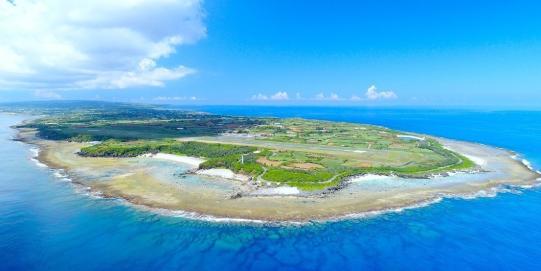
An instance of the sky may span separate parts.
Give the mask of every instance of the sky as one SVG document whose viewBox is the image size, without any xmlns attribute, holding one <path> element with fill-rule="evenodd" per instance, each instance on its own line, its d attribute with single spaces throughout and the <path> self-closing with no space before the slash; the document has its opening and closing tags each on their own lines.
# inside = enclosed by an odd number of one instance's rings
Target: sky
<svg viewBox="0 0 541 271">
<path fill-rule="evenodd" d="M 212 0 L 116 0 L 73 1 L 57 0 L 0 0 L 0 102 L 31 100 L 82 99 L 150 103 L 199 104 L 330 105 L 531 108 L 541 108 L 541 4 L 537 1 L 390 1 L 384 0 L 364 1 Z"/>
</svg>

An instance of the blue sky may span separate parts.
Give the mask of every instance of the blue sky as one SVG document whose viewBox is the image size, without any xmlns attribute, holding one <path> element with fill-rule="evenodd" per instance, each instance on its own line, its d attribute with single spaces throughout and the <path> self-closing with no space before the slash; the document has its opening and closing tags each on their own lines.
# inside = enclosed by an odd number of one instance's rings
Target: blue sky
<svg viewBox="0 0 541 271">
<path fill-rule="evenodd" d="M 3 53 L 21 66 L 0 65 L 0 84 L 5 81 L 0 94 L 0 101 L 32 99 L 96 99 L 137 102 L 203 104 L 305 104 L 435 106 L 472 106 L 541 108 L 541 5 L 533 1 L 237 1 L 226 0 L 204 1 L 149 1 L 139 0 L 140 7 L 118 5 L 109 7 L 108 1 L 101 1 L 99 8 L 91 5 L 85 7 L 50 4 L 49 10 L 58 9 L 58 14 L 76 14 L 75 19 L 42 14 L 44 22 L 54 30 L 60 21 L 75 33 L 86 31 L 94 38 L 83 40 L 75 34 L 53 33 L 57 39 L 66 42 L 44 47 L 61 48 L 48 50 L 31 48 L 26 51 L 13 42 Z M 0 29 L 0 33 L 11 40 L 25 40 L 35 29 L 20 28 L 21 21 L 36 17 L 32 7 L 15 1 L 17 9 Z M 100 21 L 87 20 L 84 12 L 104 14 Z M 119 34 L 111 30 L 123 27 L 138 35 Z M 17 60 L 29 55 L 34 59 L 48 59 L 38 63 Z M 113 34 L 98 34 L 93 30 L 96 25 Z M 43 42 L 28 43 L 37 46 L 50 41 L 46 36 Z M 71 65 L 69 71 L 60 65 Z M 62 58 L 66 51 L 73 54 Z M 12 8 L 4 3 L 3 9 Z"/>
</svg>

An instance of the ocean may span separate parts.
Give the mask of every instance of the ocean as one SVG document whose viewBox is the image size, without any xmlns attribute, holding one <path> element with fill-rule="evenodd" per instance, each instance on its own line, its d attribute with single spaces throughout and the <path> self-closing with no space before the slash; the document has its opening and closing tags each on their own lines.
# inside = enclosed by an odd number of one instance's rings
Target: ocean
<svg viewBox="0 0 541 271">
<path fill-rule="evenodd" d="M 23 120 L 24 116 L 0 114 L 0 270 L 275 270 L 541 270 L 541 188 L 509 189 L 496 195 L 482 195 L 472 199 L 448 198 L 426 206 L 348 220 L 286 225 L 203 221 L 145 211 L 115 199 L 104 199 L 92 195 L 82 187 L 74 185 L 60 174 L 38 164 L 32 158 L 36 151 L 30 146 L 11 140 L 16 132 L 9 127 Z M 191 109 L 221 114 L 310 118 L 375 124 L 397 129 L 483 143 L 516 151 L 538 170 L 541 165 L 541 111 L 439 110 L 404 108 L 304 107 L 204 106 Z"/>
</svg>

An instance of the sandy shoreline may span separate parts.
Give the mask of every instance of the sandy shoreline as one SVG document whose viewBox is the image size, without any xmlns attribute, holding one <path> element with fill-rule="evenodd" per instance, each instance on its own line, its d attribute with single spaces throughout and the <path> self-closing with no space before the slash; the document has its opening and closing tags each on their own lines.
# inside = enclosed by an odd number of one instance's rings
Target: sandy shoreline
<svg viewBox="0 0 541 271">
<path fill-rule="evenodd" d="M 150 158 L 159 159 L 181 163 L 189 166 L 193 169 L 197 169 L 201 163 L 205 162 L 205 160 L 201 158 L 180 155 L 161 153 L 149 154 L 140 155 L 139 157 L 144 158 Z M 203 169 L 197 170 L 193 173 L 200 175 L 220 178 L 241 181 L 245 182 L 251 180 L 251 176 L 240 174 L 235 173 L 229 169 L 221 168 L 213 168 L 211 169 Z"/>
<path fill-rule="evenodd" d="M 228 169 L 218 168 L 214 168 L 212 169 L 206 169 L 198 170 L 194 173 L 201 175 L 204 175 L 213 177 L 217 177 L 227 179 L 236 180 L 245 182 L 250 180 L 252 178 L 249 176 L 241 174 L 237 174 L 232 171 Z"/>
<path fill-rule="evenodd" d="M 205 160 L 200 158 L 194 157 L 184 156 L 171 154 L 161 153 L 157 153 L 155 154 L 147 154 L 140 156 L 142 157 L 160 159 L 172 161 L 186 164 L 194 168 L 197 168 L 200 164 L 204 162 Z"/>
<path fill-rule="evenodd" d="M 230 181 L 201 181 L 195 176 L 187 182 L 172 176 L 166 176 L 158 169 L 147 164 L 145 158 L 124 159 L 114 158 L 92 158 L 80 157 L 75 153 L 86 144 L 82 143 L 48 141 L 35 139 L 31 131 L 21 131 L 20 136 L 23 141 L 39 146 L 38 161 L 50 167 L 61 169 L 82 184 L 107 197 L 122 198 L 131 203 L 176 213 L 184 213 L 202 217 L 245 219 L 263 221 L 301 221 L 334 219 L 342 217 L 355 217 L 416 206 L 436 201 L 444 197 L 465 197 L 473 195 L 491 193 L 503 185 L 530 186 L 538 183 L 539 174 L 533 171 L 520 161 L 512 158 L 512 152 L 483 145 L 437 138 L 445 145 L 458 152 L 475 158 L 475 162 L 489 173 L 464 175 L 455 175 L 432 180 L 409 180 L 401 178 L 393 179 L 365 175 L 355 177 L 353 182 L 337 192 L 325 197 L 296 197 L 297 192 L 290 188 L 269 188 L 270 196 L 265 195 L 265 190 L 258 196 L 233 199 L 230 196 L 245 188 L 240 184 Z M 194 167 L 203 160 L 190 157 L 160 155 L 156 158 L 166 161 L 186 163 Z M 214 169 L 209 172 L 215 177 L 234 179 L 230 172 Z M 274 193 L 283 195 L 278 197 Z"/>
</svg>

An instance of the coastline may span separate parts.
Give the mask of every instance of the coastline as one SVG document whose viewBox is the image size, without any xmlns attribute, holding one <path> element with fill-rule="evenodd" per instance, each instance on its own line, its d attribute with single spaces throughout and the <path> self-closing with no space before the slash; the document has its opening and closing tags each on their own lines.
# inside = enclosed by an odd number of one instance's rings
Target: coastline
<svg viewBox="0 0 541 271">
<path fill-rule="evenodd" d="M 483 145 L 437 138 L 455 147 L 466 149 L 482 148 L 486 152 L 496 152 L 499 162 L 509 167 L 510 176 L 470 183 L 448 184 L 441 187 L 427 187 L 423 189 L 399 189 L 395 191 L 376 191 L 371 195 L 370 191 L 351 191 L 350 186 L 322 198 L 302 197 L 291 195 L 275 196 L 256 196 L 237 199 L 231 199 L 219 194 L 214 194 L 203 189 L 193 192 L 161 181 L 144 169 L 129 176 L 120 174 L 113 178 L 98 182 L 90 180 L 89 176 L 81 176 L 81 170 L 75 169 L 85 162 L 90 170 L 110 167 L 131 169 L 119 158 L 93 158 L 96 164 L 88 163 L 88 158 L 81 157 L 70 162 L 60 157 L 74 152 L 83 143 L 52 142 L 23 136 L 21 141 L 38 146 L 41 150 L 35 161 L 50 167 L 63 170 L 73 182 L 89 188 L 91 193 L 101 193 L 103 197 L 121 198 L 133 204 L 173 214 L 183 214 L 199 219 L 203 218 L 218 221 L 255 221 L 270 222 L 281 221 L 298 222 L 316 220 L 326 221 L 362 217 L 424 206 L 448 197 L 458 197 L 467 198 L 497 194 L 508 185 L 527 188 L 538 183 L 539 173 L 534 172 L 524 162 L 512 158 L 515 153 Z M 160 191 L 165 194 L 158 197 L 151 197 L 147 195 Z M 356 196 L 364 196 L 364 200 L 357 200 L 347 193 L 352 193 Z M 142 182 L 135 190 L 129 186 L 138 182 Z M 517 177 L 522 173 L 526 173 L 523 178 Z M 145 192 L 147 186 L 153 189 Z M 178 200 L 179 196 L 186 200 Z M 501 157 L 506 154 L 507 159 Z"/>
<path fill-rule="evenodd" d="M 172 161 L 181 163 L 186 164 L 192 167 L 193 168 L 197 168 L 200 164 L 204 162 L 205 160 L 200 158 L 194 157 L 177 155 L 164 153 L 158 153 L 154 154 L 147 154 L 140 156 L 142 157 L 160 159 Z"/>
<path fill-rule="evenodd" d="M 212 168 L 210 169 L 202 169 L 195 171 L 195 175 L 196 174 L 213 177 L 221 178 L 240 181 L 243 182 L 247 182 L 251 180 L 251 177 L 247 175 L 239 174 L 235 173 L 229 169 L 217 168 Z"/>
</svg>

